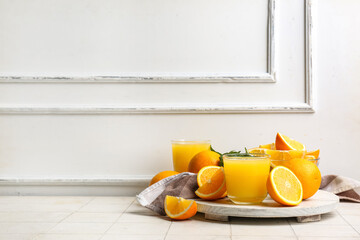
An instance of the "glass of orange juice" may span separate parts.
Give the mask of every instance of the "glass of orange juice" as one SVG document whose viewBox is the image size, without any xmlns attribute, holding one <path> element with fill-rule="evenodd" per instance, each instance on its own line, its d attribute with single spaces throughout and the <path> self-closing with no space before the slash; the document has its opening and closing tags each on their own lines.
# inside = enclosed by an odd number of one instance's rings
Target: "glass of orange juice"
<svg viewBox="0 0 360 240">
<path fill-rule="evenodd" d="M 228 198 L 236 204 L 254 204 L 262 202 L 267 196 L 266 182 L 270 171 L 270 156 L 266 154 L 258 153 L 250 154 L 225 154 L 223 158 L 225 175 Z"/>
<path fill-rule="evenodd" d="M 191 159 L 198 153 L 205 150 L 209 150 L 210 148 L 210 140 L 193 141 L 181 140 L 172 140 L 172 144 L 173 162 L 174 171 L 181 172 L 187 172 L 188 170 L 188 166 Z"/>
</svg>

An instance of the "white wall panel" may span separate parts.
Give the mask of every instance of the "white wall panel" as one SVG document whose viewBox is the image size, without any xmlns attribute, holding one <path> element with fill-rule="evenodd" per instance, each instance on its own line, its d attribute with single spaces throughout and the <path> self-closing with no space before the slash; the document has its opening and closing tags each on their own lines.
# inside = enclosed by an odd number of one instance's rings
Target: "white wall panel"
<svg viewBox="0 0 360 240">
<path fill-rule="evenodd" d="M 75 114 L 90 113 L 157 113 L 212 112 L 216 113 L 249 112 L 312 112 L 311 75 L 306 76 L 305 71 L 310 68 L 311 48 L 305 47 L 312 37 L 304 32 L 310 32 L 310 6 L 307 1 L 298 0 L 293 3 L 278 4 L 275 0 L 235 1 L 215 1 L 205 2 L 201 0 L 187 2 L 154 0 L 150 5 L 148 1 L 109 1 L 105 4 L 96 0 L 91 1 L 79 0 L 74 3 L 69 1 L 10 1 L 2 0 L 3 10 L 0 32 L 3 47 L 0 59 L 0 113 L 71 113 Z M 103 47 L 124 47 L 130 51 L 123 54 L 115 50 L 107 51 Z M 110 31 L 114 38 L 95 38 L 105 31 Z M 253 82 L 266 81 L 270 84 L 241 84 L 237 81 Z M 110 71 L 102 69 L 103 65 L 111 68 L 112 64 L 118 64 Z M 129 46 L 129 42 L 133 43 L 134 34 L 139 45 Z M 154 53 L 152 44 L 163 46 Z M 171 55 L 170 49 L 177 50 L 179 54 Z M 116 84 L 98 84 L 113 80 Z M 172 36 L 179 34 L 188 40 Z M 15 12 L 19 12 L 22 18 L 15 17 Z M 130 69 L 128 63 L 140 70 Z M 275 51 L 278 44 L 285 46 Z M 84 84 L 68 84 L 80 81 Z M 136 64 L 130 63 L 132 59 L 136 59 Z M 149 32 L 146 38 L 140 35 Z M 182 83 L 164 83 L 173 81 Z"/>
<path fill-rule="evenodd" d="M 0 71 L 22 75 L 116 75 L 158 75 L 167 74 L 174 75 L 214 73 L 265 73 L 267 69 L 267 52 L 268 0 L 239 1 L 235 0 L 220 1 L 216 0 L 169 0 L 109 0 L 105 1 L 95 0 L 30 0 L 1 0 L 0 5 L 0 31 L 1 37 L 0 44 L 7 47 L 2 49 L 0 60 L 1 66 Z"/>
<path fill-rule="evenodd" d="M 304 0 L 282 1 L 278 0 L 276 6 L 276 83 L 117 83 L 11 83 L 11 79 L 3 80 L 0 84 L 0 128 L 0 178 L 13 182 L 30 179 L 52 185 L 50 179 L 77 181 L 96 179 L 109 180 L 131 180 L 136 179 L 140 182 L 159 171 L 172 168 L 170 140 L 176 138 L 207 138 L 212 140 L 214 146 L 221 151 L 250 147 L 273 141 L 277 131 L 291 136 L 306 144 L 311 149 L 321 148 L 320 170 L 325 174 L 339 174 L 359 179 L 359 162 L 354 153 L 360 141 L 360 103 L 358 95 L 360 91 L 360 72 L 358 66 L 360 59 L 360 18 L 356 10 L 360 8 L 360 2 L 356 0 L 314 0 L 314 54 L 315 79 L 313 89 L 315 113 L 297 114 L 290 113 L 275 114 L 249 114 L 245 113 L 239 114 L 199 114 L 197 110 L 190 114 L 129 114 L 119 111 L 120 106 L 184 106 L 188 109 L 192 107 L 228 105 L 242 106 L 252 113 L 251 106 L 306 105 L 306 80 Z M 11 63 L 15 73 L 22 74 L 19 67 L 24 66 L 24 74 L 28 66 L 20 59 L 15 61 L 10 52 L 0 45 L 0 66 L 2 77 L 10 70 Z M 92 61 L 81 63 L 75 55 L 73 64 L 63 65 L 69 69 L 53 69 L 58 67 L 51 62 L 43 65 L 41 72 L 75 73 L 79 66 Z M 91 15 L 91 9 L 96 13 L 102 12 L 94 7 L 95 1 L 81 1 L 74 2 L 74 7 L 86 6 L 85 14 Z M 101 64 L 102 69 L 91 72 L 88 67 L 81 68 L 81 73 L 101 73 L 107 67 L 114 67 L 117 63 Z M 27 193 L 20 187 L 7 186 L 0 189 L 4 193 Z M 28 190 L 33 193 L 46 193 L 47 187 Z M 0 0 L 1 6 L 12 6 L 14 1 Z M 111 40 L 94 36 L 97 40 L 106 45 Z M 116 13 L 103 20 L 111 23 Z M 6 26 L 6 22 L 0 21 L 0 31 Z M 115 111 L 101 111 L 115 105 Z M 59 194 L 65 192 L 64 188 L 59 188 Z M 56 60 L 65 63 L 65 58 Z M 50 111 L 41 112 L 42 107 Z M 77 18 L 73 15 L 69 22 Z M 113 189 L 105 194 L 114 193 Z M 62 52 L 58 48 L 56 55 Z M 67 1 L 57 1 L 63 4 Z M 109 1 L 118 3 L 122 1 Z"/>
</svg>

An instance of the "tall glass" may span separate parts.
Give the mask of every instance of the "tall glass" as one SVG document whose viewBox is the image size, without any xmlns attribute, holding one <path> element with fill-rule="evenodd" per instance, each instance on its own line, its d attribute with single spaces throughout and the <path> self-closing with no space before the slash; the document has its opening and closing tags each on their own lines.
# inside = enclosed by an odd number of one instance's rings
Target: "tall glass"
<svg viewBox="0 0 360 240">
<path fill-rule="evenodd" d="M 173 163 L 174 171 L 181 172 L 187 172 L 189 163 L 191 160 L 193 156 L 202 151 L 211 149 L 210 148 L 210 140 L 195 141 L 177 140 L 173 140 L 172 143 Z"/>
<path fill-rule="evenodd" d="M 266 184 L 267 180 L 270 170 L 270 156 L 266 154 L 262 154 L 250 154 L 253 156 L 244 156 L 246 157 L 231 154 L 225 155 L 223 157 L 225 175 L 227 191 L 228 196 L 230 200 L 236 204 L 253 204 L 262 202 L 266 198 L 267 194 Z"/>
</svg>

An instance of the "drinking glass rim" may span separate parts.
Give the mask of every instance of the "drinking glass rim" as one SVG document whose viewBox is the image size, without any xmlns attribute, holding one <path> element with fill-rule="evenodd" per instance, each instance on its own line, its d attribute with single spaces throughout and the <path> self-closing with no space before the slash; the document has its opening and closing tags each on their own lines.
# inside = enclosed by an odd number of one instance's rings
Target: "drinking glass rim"
<svg viewBox="0 0 360 240">
<path fill-rule="evenodd" d="M 177 139 L 173 140 L 171 140 L 171 143 L 174 144 L 198 144 L 202 143 L 207 144 L 211 144 L 211 140 L 196 140 L 198 139 L 193 140 Z"/>
<path fill-rule="evenodd" d="M 315 159 L 310 159 L 302 158 L 300 159 L 305 159 L 311 161 L 320 161 L 320 157 Z M 271 159 L 271 161 L 287 161 L 289 160 L 281 159 Z"/>
<path fill-rule="evenodd" d="M 262 153 L 252 153 L 248 154 L 253 156 L 238 156 L 235 154 L 224 154 L 223 157 L 230 160 L 246 160 L 263 159 L 269 159 L 272 157 L 268 154 Z"/>
</svg>

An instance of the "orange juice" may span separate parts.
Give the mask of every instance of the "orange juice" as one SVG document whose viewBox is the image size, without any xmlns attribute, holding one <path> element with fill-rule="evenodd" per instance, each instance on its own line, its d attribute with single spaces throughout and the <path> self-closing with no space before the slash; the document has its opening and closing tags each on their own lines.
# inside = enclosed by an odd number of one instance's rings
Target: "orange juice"
<svg viewBox="0 0 360 240">
<path fill-rule="evenodd" d="M 253 157 L 249 156 L 238 156 L 224 155 L 223 159 L 224 161 L 224 167 L 226 183 L 227 193 L 230 200 L 237 204 L 247 204 L 260 203 L 266 198 L 267 194 L 266 183 L 270 170 L 270 156 L 265 154 L 253 154 L 252 153 Z"/>
<path fill-rule="evenodd" d="M 189 163 L 193 156 L 202 151 L 211 149 L 210 148 L 210 141 L 193 141 L 177 140 L 172 142 L 173 161 L 174 171 L 181 172 L 187 172 Z"/>
</svg>

